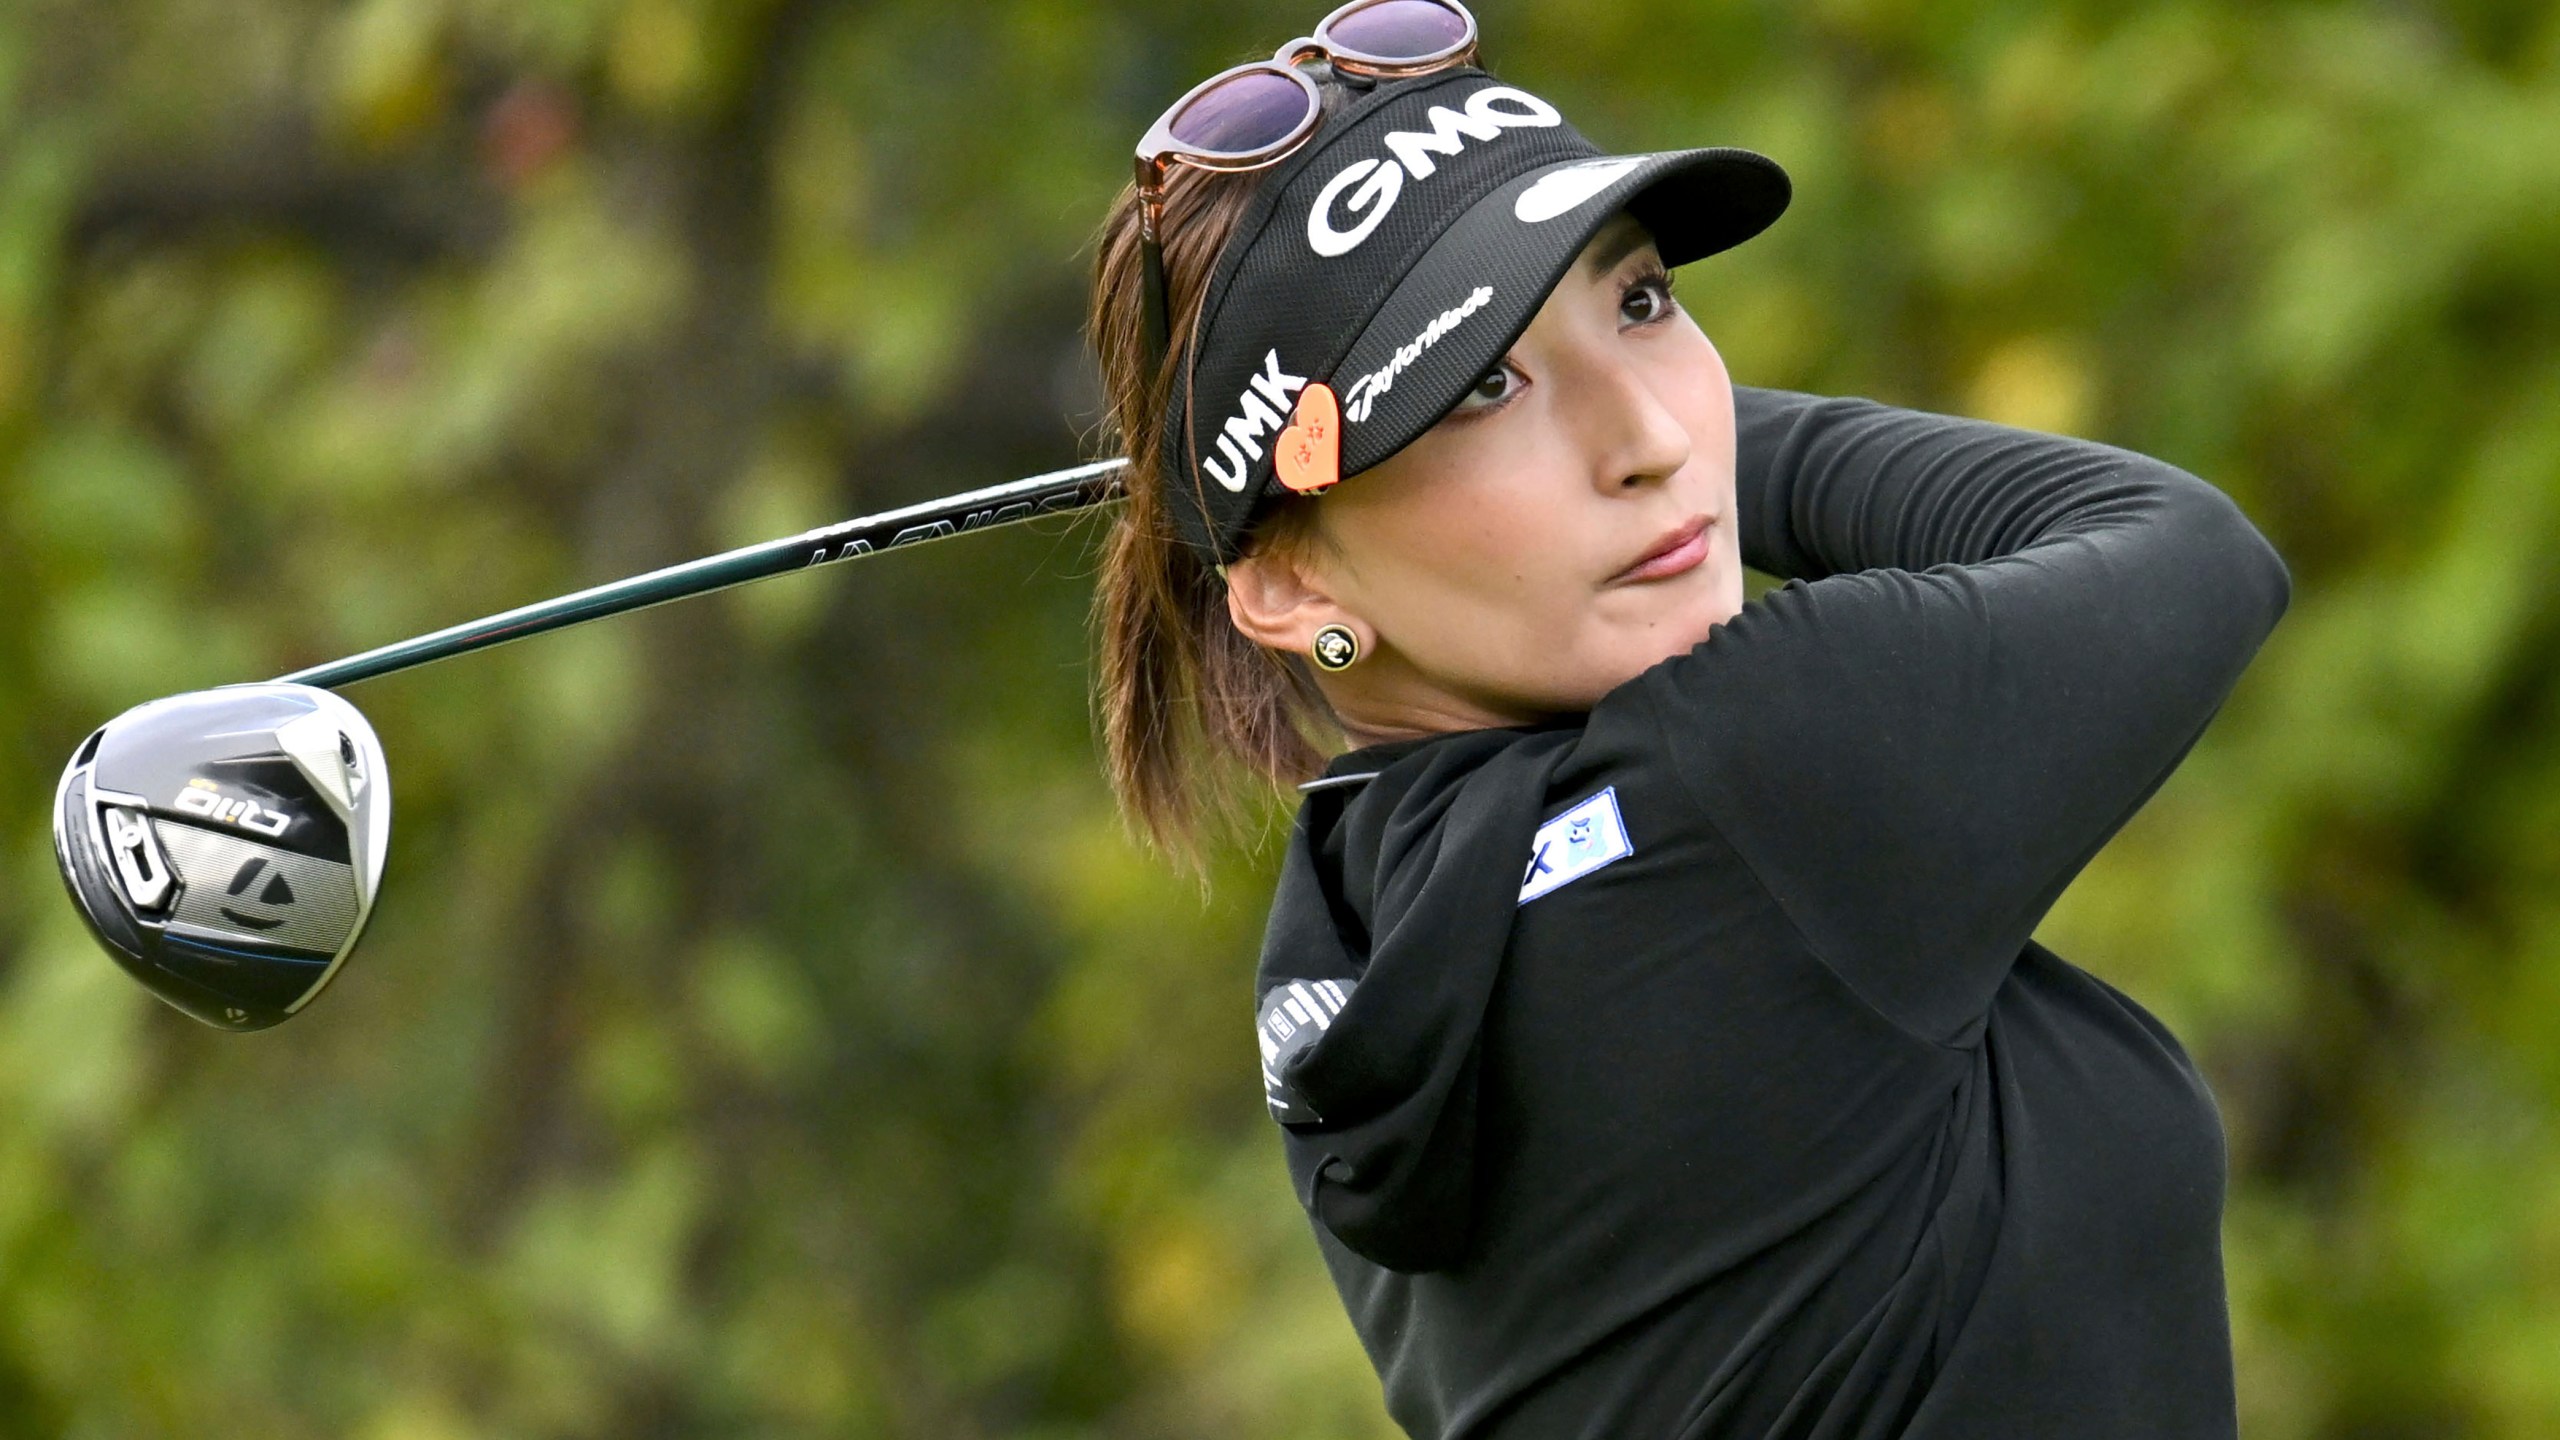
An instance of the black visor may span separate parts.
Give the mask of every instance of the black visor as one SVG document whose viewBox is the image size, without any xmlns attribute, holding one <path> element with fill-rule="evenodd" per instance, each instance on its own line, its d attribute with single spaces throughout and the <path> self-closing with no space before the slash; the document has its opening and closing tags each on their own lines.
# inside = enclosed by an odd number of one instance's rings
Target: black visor
<svg viewBox="0 0 2560 1440">
<path fill-rule="evenodd" d="M 1165 420 L 1163 483 L 1183 541 L 1221 564 L 1231 560 L 1266 498 L 1283 483 L 1276 460 L 1309 386 L 1324 385 L 1339 412 L 1337 473 L 1344 480 L 1392 455 L 1442 418 L 1516 341 L 1589 238 L 1622 208 L 1647 225 L 1666 264 L 1676 266 L 1728 248 L 1764 230 L 1789 204 L 1791 184 L 1776 162 L 1750 151 L 1723 147 L 1611 156 L 1584 140 L 1549 103 L 1470 66 L 1385 85 L 1326 121 L 1313 139 L 1268 176 L 1219 258 L 1192 341 L 1187 385 L 1177 385 Z"/>
</svg>

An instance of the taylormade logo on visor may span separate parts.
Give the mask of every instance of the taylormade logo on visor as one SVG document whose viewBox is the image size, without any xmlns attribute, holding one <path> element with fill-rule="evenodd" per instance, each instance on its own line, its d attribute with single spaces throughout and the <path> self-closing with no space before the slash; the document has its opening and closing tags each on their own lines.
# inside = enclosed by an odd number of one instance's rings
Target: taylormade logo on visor
<svg viewBox="0 0 2560 1440">
<path fill-rule="evenodd" d="M 1395 204 L 1407 179 L 1428 180 L 1438 169 L 1435 158 L 1460 155 L 1468 141 L 1491 141 L 1509 128 L 1557 126 L 1563 122 L 1560 112 L 1543 100 L 1517 88 L 1497 85 L 1474 91 L 1459 110 L 1435 104 L 1425 113 L 1429 131 L 1392 131 L 1383 138 L 1392 159 L 1365 158 L 1351 162 L 1329 180 L 1317 196 L 1308 216 L 1307 241 L 1318 255 L 1330 258 L 1349 253 L 1373 233 Z M 1338 205 L 1354 221 L 1345 229 L 1333 223 Z"/>
<path fill-rule="evenodd" d="M 1490 286 L 1478 286 L 1461 302 L 1443 311 L 1411 340 L 1400 346 L 1386 364 L 1356 380 L 1346 393 L 1344 402 L 1345 414 L 1354 422 L 1367 420 L 1378 396 L 1391 389 L 1398 375 L 1493 296 Z"/>
</svg>

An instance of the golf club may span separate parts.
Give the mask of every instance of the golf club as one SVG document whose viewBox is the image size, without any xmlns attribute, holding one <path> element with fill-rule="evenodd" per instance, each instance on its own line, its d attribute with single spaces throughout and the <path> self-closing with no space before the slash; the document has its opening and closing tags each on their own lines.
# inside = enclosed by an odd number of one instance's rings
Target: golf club
<svg viewBox="0 0 2560 1440">
<path fill-rule="evenodd" d="M 52 820 L 57 858 L 70 896 L 94 935 L 123 969 L 164 1001 L 202 1022 L 235 1032 L 268 1028 L 301 1011 L 342 968 L 376 902 L 390 835 L 388 762 L 368 721 L 333 688 L 574 625 L 873 553 L 1098 505 L 1120 498 L 1125 459 L 1115 457 L 852 520 L 650 572 L 391 644 L 261 683 L 231 685 L 154 700 L 120 714 L 78 745 L 57 789 Z"/>
</svg>

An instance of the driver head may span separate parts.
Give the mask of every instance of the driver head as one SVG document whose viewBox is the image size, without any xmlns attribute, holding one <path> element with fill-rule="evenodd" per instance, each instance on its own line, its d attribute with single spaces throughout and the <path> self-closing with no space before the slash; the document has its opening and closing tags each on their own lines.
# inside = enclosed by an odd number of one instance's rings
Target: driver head
<svg viewBox="0 0 2560 1440">
<path fill-rule="evenodd" d="M 390 801 L 385 758 L 371 727 L 352 705 L 328 691 L 285 682 L 224 687 L 153 701 L 119 715 L 79 746 L 58 787 L 54 818 L 56 854 L 75 905 L 118 964 L 162 999 L 199 1020 L 229 1030 L 264 1029 L 296 1013 L 324 987 L 356 942 L 377 892 L 388 836 Z"/>
</svg>

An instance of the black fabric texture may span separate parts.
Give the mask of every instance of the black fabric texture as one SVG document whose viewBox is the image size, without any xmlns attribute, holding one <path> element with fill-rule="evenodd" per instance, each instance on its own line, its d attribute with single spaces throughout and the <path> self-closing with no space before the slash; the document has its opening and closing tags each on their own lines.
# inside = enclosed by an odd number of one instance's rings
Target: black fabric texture
<svg viewBox="0 0 2560 1440">
<path fill-rule="evenodd" d="M 1325 1119 L 1322 1127 L 1283 1127 L 1289 1164 L 1301 1203 L 1333 1233 L 1378 1263 L 1409 1271 L 1435 1268 L 1458 1259 L 1470 1227 L 1477 1110 L 1475 1048 L 1519 887 L 1517 856 L 1526 855 L 1547 787 L 1546 768 L 1571 734 L 1531 737 L 1506 731 L 1458 735 L 1416 753 L 1357 790 L 1310 797 L 1316 806 L 1346 805 L 1357 818 L 1331 830 L 1350 844 L 1338 905 L 1274 913 L 1274 943 L 1296 963 L 1290 979 L 1360 981 L 1324 1036 L 1285 1070 L 1286 1085 Z M 1312 866 L 1313 855 L 1293 850 L 1291 867 Z"/>
<path fill-rule="evenodd" d="M 1323 1119 L 1274 1124 L 1317 1243 L 1398 1423 L 1416 1438 L 2230 1439 L 2237 1430 L 2220 1226 L 2226 1171 L 2220 1111 L 2183 1046 L 2142 1006 L 2032 939 L 2052 901 L 2188 754 L 2290 602 L 2289 571 L 2233 501 L 2184 469 L 2113 446 L 1870 402 L 1737 385 L 1737 534 L 1744 561 L 1786 582 L 1565 724 L 1441 735 L 1346 753 L 1302 804 L 1274 899 L 1254 999 L 1301 977 L 1337 979 L 1350 1001 L 1285 1067 Z M 1519 903 L 1531 832 L 1605 789 L 1621 811 L 1630 854 Z"/>
<path fill-rule="evenodd" d="M 1343 420 L 1341 475 L 1347 478 L 1391 454 L 1445 413 L 1526 326 L 1585 239 L 1618 208 L 1630 208 L 1653 229 L 1671 265 L 1738 244 L 1775 220 L 1791 196 L 1784 172 L 1769 158 L 1727 146 L 1624 158 L 1640 163 L 1583 202 L 1541 223 L 1516 219 L 1512 199 L 1548 169 L 1609 158 L 1544 101 L 1471 66 L 1383 84 L 1325 121 L 1305 146 L 1274 168 L 1248 204 L 1210 277 L 1160 438 L 1165 492 L 1181 540 L 1220 562 L 1228 561 L 1274 483 L 1276 440 L 1306 382 L 1344 390 L 1491 276 L 1495 292 L 1394 384 L 1372 414 Z M 1336 254 L 1315 249 L 1310 219 L 1319 206 L 1338 235 L 1374 225 Z M 1390 197 L 1362 193 L 1388 169 L 1400 176 Z M 1438 243 L 1464 222 L 1465 245 Z"/>
</svg>

